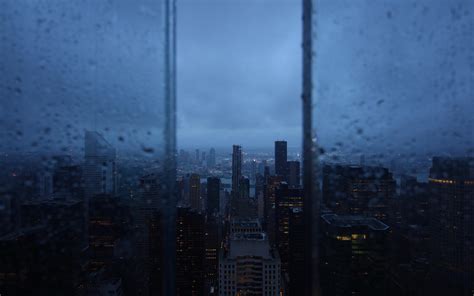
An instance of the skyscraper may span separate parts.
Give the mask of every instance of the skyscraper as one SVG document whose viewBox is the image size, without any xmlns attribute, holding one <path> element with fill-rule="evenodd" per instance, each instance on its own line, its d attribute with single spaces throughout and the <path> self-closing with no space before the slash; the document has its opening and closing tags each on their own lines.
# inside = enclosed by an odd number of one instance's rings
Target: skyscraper
<svg viewBox="0 0 474 296">
<path fill-rule="evenodd" d="M 289 287 L 289 295 L 304 295 L 304 254 L 305 236 L 304 230 L 305 228 L 302 208 L 290 208 L 289 223 L 289 281 L 290 279 Z"/>
<path fill-rule="evenodd" d="M 87 198 L 90 198 L 97 194 L 115 194 L 117 185 L 116 178 L 116 153 L 114 148 L 104 139 L 102 135 L 97 132 L 90 131 L 86 131 L 85 136 L 85 152 L 84 175 L 85 194 Z"/>
<path fill-rule="evenodd" d="M 197 295 L 195 296 L 203 295 L 205 274 L 204 266 L 205 258 L 205 216 L 189 208 L 177 208 L 176 235 L 176 295 L 178 296 Z"/>
<path fill-rule="evenodd" d="M 156 233 L 157 227 L 161 227 L 158 223 L 157 219 L 161 205 L 160 192 L 161 194 L 161 185 L 157 174 L 149 174 L 140 178 L 139 182 L 139 198 L 135 201 L 134 206 L 136 207 L 134 211 L 135 215 L 134 220 L 136 224 L 135 233 L 137 247 L 137 258 L 139 265 L 140 271 L 143 275 L 140 280 L 143 281 L 143 289 L 150 288 L 157 289 L 153 282 L 157 280 L 152 278 L 152 273 L 157 271 L 156 258 L 157 254 L 152 253 L 157 246 L 156 235 L 160 235 Z"/>
<path fill-rule="evenodd" d="M 429 184 L 431 197 L 432 251 L 435 267 L 441 274 L 440 278 L 444 278 L 446 293 L 454 287 L 461 289 L 452 294 L 468 295 L 474 291 L 474 205 L 474 158 L 456 158 L 434 157 L 430 173 Z"/>
<path fill-rule="evenodd" d="M 293 209 L 301 209 L 303 206 L 303 191 L 299 188 L 290 188 L 286 182 L 282 182 L 275 192 L 275 208 L 276 230 L 276 244 L 281 258 L 282 268 L 282 273 L 289 272 L 289 258 L 290 254 L 289 243 L 291 229 L 290 228 L 290 215 Z"/>
<path fill-rule="evenodd" d="M 285 141 L 275 141 L 275 174 L 279 176 L 282 176 L 284 180 L 286 180 L 287 172 L 287 142 Z"/>
<path fill-rule="evenodd" d="M 232 197 L 237 197 L 240 193 L 239 187 L 242 174 L 242 147 L 238 145 L 233 145 L 232 164 Z"/>
<path fill-rule="evenodd" d="M 201 190 L 200 177 L 198 174 L 193 174 L 190 176 L 189 183 L 189 192 L 191 208 L 199 212 L 202 208 Z"/>
<path fill-rule="evenodd" d="M 219 178 L 215 177 L 209 177 L 207 180 L 207 214 L 210 215 L 215 214 L 213 213 L 218 213 L 220 208 L 219 203 L 220 205 L 220 195 L 221 181 Z"/>
<path fill-rule="evenodd" d="M 250 182 L 248 178 L 244 176 L 243 176 L 240 178 L 239 191 L 240 189 L 239 198 L 244 199 L 248 199 L 250 194 Z"/>
<path fill-rule="evenodd" d="M 217 295 L 216 293 L 218 286 L 217 280 L 218 276 L 218 261 L 220 245 L 220 226 L 218 217 L 214 215 L 207 215 L 205 222 L 205 236 L 204 241 L 205 251 L 204 258 L 205 280 L 205 291 L 204 295 Z"/>
<path fill-rule="evenodd" d="M 300 176 L 300 162 L 298 161 L 288 161 L 287 164 L 288 175 L 287 180 L 289 186 L 293 188 L 299 187 L 301 185 Z"/>
<path fill-rule="evenodd" d="M 268 234 L 270 243 L 273 244 L 275 243 L 276 231 L 275 206 L 276 191 L 283 179 L 281 176 L 269 176 L 266 181 L 264 188 L 263 210 L 264 220 L 264 228 Z"/>
<path fill-rule="evenodd" d="M 250 169 L 250 184 L 255 185 L 256 183 L 257 167 L 257 163 L 255 159 L 254 158 L 251 162 Z"/>
<path fill-rule="evenodd" d="M 321 283 L 323 295 L 384 295 L 387 277 L 386 265 L 387 239 L 389 232 L 389 227 L 377 219 L 358 215 L 347 215 L 341 216 L 334 214 L 326 214 L 321 217 Z"/>
</svg>

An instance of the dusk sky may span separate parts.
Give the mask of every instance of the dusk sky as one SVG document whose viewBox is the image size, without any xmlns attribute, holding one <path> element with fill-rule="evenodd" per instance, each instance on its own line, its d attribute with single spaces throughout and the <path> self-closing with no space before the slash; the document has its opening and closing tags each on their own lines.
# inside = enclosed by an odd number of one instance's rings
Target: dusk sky
<svg viewBox="0 0 474 296">
<path fill-rule="evenodd" d="M 474 134 L 474 56 L 474 0 L 377 1 L 320 1 L 316 2 L 314 45 L 315 127 L 321 145 L 327 149 L 343 149 L 351 153 L 366 149 L 398 151 L 403 150 L 459 154 L 472 153 Z M 117 148 L 124 150 L 130 147 L 162 147 L 163 108 L 160 90 L 162 41 L 160 37 L 160 7 L 155 0 L 84 1 L 79 3 L 54 0 L 55 5 L 45 1 L 16 3 L 1 0 L 0 21 L 1 51 L 0 72 L 1 78 L 2 147 L 18 146 L 25 150 L 82 147 L 84 129 L 99 130 Z M 271 147 L 274 140 L 286 139 L 293 148 L 301 145 L 301 0 L 179 0 L 178 4 L 177 51 L 178 93 L 178 146 L 192 148 L 227 147 L 237 143 L 247 147 Z"/>
<path fill-rule="evenodd" d="M 293 0 L 219 0 L 180 0 L 178 6 L 178 143 L 184 146 L 228 146 L 234 143 L 249 147 L 271 147 L 275 139 L 287 139 L 290 146 L 297 147 L 301 146 L 301 105 L 300 101 L 301 89 L 301 1 Z"/>
</svg>

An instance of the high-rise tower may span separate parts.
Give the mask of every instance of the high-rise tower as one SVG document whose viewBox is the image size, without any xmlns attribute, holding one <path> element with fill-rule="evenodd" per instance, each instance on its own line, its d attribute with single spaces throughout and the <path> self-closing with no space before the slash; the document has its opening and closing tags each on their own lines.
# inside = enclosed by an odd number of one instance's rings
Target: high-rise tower
<svg viewBox="0 0 474 296">
<path fill-rule="evenodd" d="M 281 176 L 285 179 L 286 179 L 287 171 L 287 142 L 285 141 L 275 141 L 275 174 L 279 176 Z"/>
<path fill-rule="evenodd" d="M 240 181 L 242 174 L 242 147 L 238 145 L 234 145 L 233 147 L 232 162 L 232 194 L 234 198 L 234 196 L 238 196 L 240 192 L 239 187 Z"/>
</svg>

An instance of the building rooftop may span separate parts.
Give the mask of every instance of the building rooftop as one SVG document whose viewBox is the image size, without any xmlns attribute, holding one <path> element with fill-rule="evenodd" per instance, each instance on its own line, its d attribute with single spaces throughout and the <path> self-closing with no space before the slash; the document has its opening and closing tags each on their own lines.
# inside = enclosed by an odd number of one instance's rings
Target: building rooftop
<svg viewBox="0 0 474 296">
<path fill-rule="evenodd" d="M 243 227 L 247 228 L 254 227 L 252 228 L 260 227 L 260 223 L 258 219 L 233 219 L 232 222 L 232 226 L 235 227 Z"/>
<path fill-rule="evenodd" d="M 229 249 L 225 256 L 226 258 L 231 259 L 235 259 L 238 257 L 252 256 L 253 257 L 261 257 L 265 259 L 274 259 L 277 257 L 276 253 L 271 248 L 266 235 L 263 231 L 260 233 L 250 233 L 252 234 L 241 233 L 233 234 L 230 240 Z"/>
</svg>

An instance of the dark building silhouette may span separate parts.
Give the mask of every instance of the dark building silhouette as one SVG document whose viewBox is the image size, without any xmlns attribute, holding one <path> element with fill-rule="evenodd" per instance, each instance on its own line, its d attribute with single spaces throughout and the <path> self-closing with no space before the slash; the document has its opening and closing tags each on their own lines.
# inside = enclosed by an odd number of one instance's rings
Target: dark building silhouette
<svg viewBox="0 0 474 296">
<path fill-rule="evenodd" d="M 73 295 L 80 282 L 82 267 L 87 264 L 87 258 L 84 252 L 84 237 L 82 225 L 84 224 L 82 212 L 83 206 L 80 200 L 53 200 L 47 201 L 27 202 L 21 205 L 20 213 L 22 222 L 20 227 L 0 237 L 0 293 L 7 295 Z"/>
<path fill-rule="evenodd" d="M 156 296 L 162 295 L 163 283 L 163 250 L 164 246 L 163 241 L 163 225 L 162 221 L 163 217 L 160 211 L 155 211 L 151 216 L 148 222 L 148 226 L 150 242 L 149 244 L 150 248 L 149 265 L 149 295 Z"/>
<path fill-rule="evenodd" d="M 248 177 L 243 176 L 240 178 L 239 187 L 240 192 L 239 197 L 241 199 L 248 199 L 250 196 L 250 181 Z"/>
<path fill-rule="evenodd" d="M 432 249 L 434 269 L 437 278 L 444 278 L 443 282 L 435 281 L 437 290 L 451 293 L 453 295 L 470 295 L 474 290 L 474 165 L 474 158 L 456 158 L 434 157 L 430 171 L 429 185 L 432 205 L 431 209 Z"/>
<path fill-rule="evenodd" d="M 189 208 L 178 207 L 177 211 L 176 232 L 176 295 L 181 296 L 195 296 L 204 295 L 204 287 L 205 271 L 204 267 L 205 257 L 205 216 Z"/>
<path fill-rule="evenodd" d="M 322 295 L 382 295 L 386 294 L 387 275 L 386 268 L 387 249 L 386 242 L 390 227 L 376 219 L 359 215 L 340 216 L 335 214 L 326 214 L 321 216 L 321 258 L 320 265 Z"/>
<path fill-rule="evenodd" d="M 323 168 L 323 201 L 326 206 L 335 213 L 345 215 L 350 214 L 371 216 L 387 223 L 389 219 L 389 206 L 395 194 L 396 184 L 391 173 L 386 168 L 378 167 L 345 166 L 339 165 L 333 166 L 325 165 Z"/>
<path fill-rule="evenodd" d="M 237 197 L 240 193 L 239 187 L 240 185 L 240 180 L 242 176 L 242 161 L 243 163 L 242 154 L 242 147 L 238 145 L 234 145 L 233 147 L 232 160 L 232 195 L 233 197 Z"/>
<path fill-rule="evenodd" d="M 282 273 L 289 273 L 289 258 L 291 250 L 289 244 L 290 234 L 291 230 L 290 225 L 290 216 L 295 208 L 301 209 L 303 206 L 303 193 L 302 189 L 289 188 L 289 186 L 286 182 L 282 182 L 277 189 L 275 195 L 275 208 L 276 230 L 276 245 L 280 255 Z"/>
<path fill-rule="evenodd" d="M 288 171 L 287 178 L 287 182 L 290 187 L 294 188 L 299 187 L 301 186 L 300 167 L 300 162 L 298 161 L 288 161 L 287 164 L 287 173 Z"/>
<path fill-rule="evenodd" d="M 221 182 L 220 178 L 214 177 L 209 177 L 207 180 L 207 204 L 206 211 L 208 215 L 211 215 L 215 213 L 219 213 L 220 209 L 220 196 Z"/>
<path fill-rule="evenodd" d="M 201 188 L 201 180 L 199 175 L 197 174 L 192 174 L 189 179 L 189 195 L 191 208 L 197 211 L 201 211 L 202 207 Z"/>
<path fill-rule="evenodd" d="M 287 142 L 285 141 L 275 141 L 275 154 L 274 152 L 275 160 L 275 175 L 282 176 L 284 181 L 285 179 L 286 181 L 287 171 Z"/>
<path fill-rule="evenodd" d="M 152 254 L 153 247 L 152 242 L 152 235 L 156 235 L 152 232 L 151 228 L 156 226 L 156 216 L 160 210 L 161 206 L 161 201 L 160 197 L 161 189 L 161 185 L 159 175 L 155 174 L 149 174 L 140 178 L 139 193 L 133 204 L 134 210 L 134 231 L 137 263 L 141 276 L 138 280 L 142 283 L 138 284 L 140 293 L 148 293 L 148 290 L 151 285 L 152 265 L 152 259 L 155 254 Z"/>
<path fill-rule="evenodd" d="M 264 188 L 263 211 L 264 221 L 263 226 L 267 233 L 269 238 L 270 244 L 274 244 L 275 242 L 277 228 L 275 214 L 275 208 L 276 192 L 280 184 L 283 180 L 283 176 L 269 176 L 266 181 Z"/>
<path fill-rule="evenodd" d="M 302 208 L 291 208 L 289 214 L 289 279 L 288 290 L 290 296 L 299 295 L 303 295 L 304 291 L 304 247 L 305 241 L 304 224 L 304 220 Z"/>
<path fill-rule="evenodd" d="M 17 194 L 12 192 L 2 192 L 0 195 L 0 203 L 2 206 L 0 217 L 0 235 L 4 235 L 14 231 L 20 228 L 21 219 L 20 218 L 20 200 Z"/>
<path fill-rule="evenodd" d="M 205 226 L 204 249 L 205 247 L 204 258 L 204 267 L 205 275 L 204 273 L 205 281 L 205 295 L 217 295 L 218 285 L 218 260 L 221 240 L 219 219 L 217 216 L 211 215 L 206 216 Z"/>
</svg>

